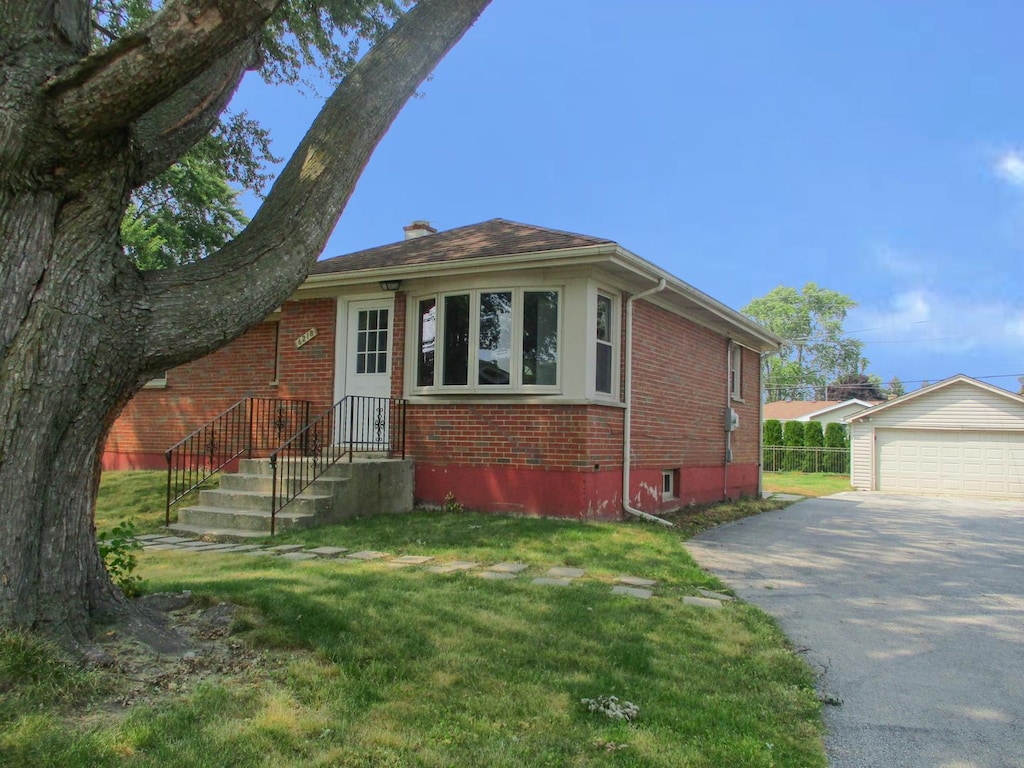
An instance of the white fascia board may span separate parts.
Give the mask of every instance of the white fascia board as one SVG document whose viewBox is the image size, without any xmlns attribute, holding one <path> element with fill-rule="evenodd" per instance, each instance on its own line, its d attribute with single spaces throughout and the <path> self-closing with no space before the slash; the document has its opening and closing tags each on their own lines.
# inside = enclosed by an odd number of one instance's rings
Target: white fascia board
<svg viewBox="0 0 1024 768">
<path fill-rule="evenodd" d="M 411 280 L 446 275 L 475 274 L 482 272 L 504 271 L 543 262 L 545 266 L 579 265 L 589 263 L 600 263 L 608 260 L 608 256 L 615 252 L 616 246 L 612 243 L 602 243 L 595 245 L 564 249 L 474 258 L 462 260 L 413 265 L 400 265 L 324 274 L 310 275 L 298 290 L 328 287 L 339 287 L 391 279 Z"/>
<path fill-rule="evenodd" d="M 858 404 L 864 407 L 865 409 L 873 407 L 871 403 L 856 398 L 852 398 L 810 413 L 804 415 L 799 419 L 806 421 L 818 416 L 824 415 L 835 410 L 854 404 Z"/>
<path fill-rule="evenodd" d="M 964 383 L 1003 397 L 1024 405 L 1024 396 L 1019 395 L 963 374 L 958 374 L 949 378 L 931 385 L 903 395 L 899 397 L 871 407 L 847 418 L 848 422 L 857 421 L 872 416 L 877 413 L 888 408 L 899 405 L 919 397 L 924 396 L 958 383 Z"/>
<path fill-rule="evenodd" d="M 779 350 L 783 340 L 763 326 L 648 261 L 619 246 L 616 253 L 620 260 L 620 265 L 647 279 L 656 283 L 659 279 L 665 279 L 669 289 L 687 301 L 714 315 L 728 325 L 737 326 L 739 331 L 756 339 L 761 343 L 752 350 L 762 352 Z M 700 318 L 687 316 L 702 325 Z M 748 346 L 738 339 L 733 339 L 743 346 Z"/>
</svg>

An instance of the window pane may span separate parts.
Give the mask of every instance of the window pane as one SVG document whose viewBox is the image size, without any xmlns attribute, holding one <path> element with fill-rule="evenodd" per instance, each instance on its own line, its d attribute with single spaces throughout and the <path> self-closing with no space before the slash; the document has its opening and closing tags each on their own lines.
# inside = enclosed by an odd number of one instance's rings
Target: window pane
<svg viewBox="0 0 1024 768">
<path fill-rule="evenodd" d="M 557 385 L 558 343 L 558 293 L 554 291 L 538 292 L 526 291 L 524 295 L 523 305 L 523 358 L 522 381 L 523 385 Z"/>
<path fill-rule="evenodd" d="M 602 341 L 611 342 L 612 322 L 612 298 L 598 294 L 597 300 L 597 306 L 596 327 L 597 339 Z"/>
<path fill-rule="evenodd" d="M 443 385 L 466 385 L 468 380 L 469 335 L 470 317 L 470 298 L 468 294 L 444 297 L 444 340 Z"/>
<path fill-rule="evenodd" d="M 598 341 L 596 350 L 597 354 L 596 359 L 596 376 L 595 387 L 597 392 L 609 394 L 612 392 L 612 348 L 610 344 L 605 343 Z"/>
<path fill-rule="evenodd" d="M 512 348 L 512 292 L 481 293 L 480 301 L 478 363 L 478 383 L 482 385 L 506 385 L 510 383 Z"/>
<path fill-rule="evenodd" d="M 436 300 L 433 298 L 419 301 L 419 335 L 418 344 L 419 352 L 416 382 L 418 386 L 434 386 L 436 328 L 437 314 Z"/>
</svg>

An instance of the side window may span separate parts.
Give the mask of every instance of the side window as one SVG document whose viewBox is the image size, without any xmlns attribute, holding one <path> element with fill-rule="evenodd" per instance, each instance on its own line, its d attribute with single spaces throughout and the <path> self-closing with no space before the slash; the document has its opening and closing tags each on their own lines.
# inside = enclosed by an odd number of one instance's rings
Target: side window
<svg viewBox="0 0 1024 768">
<path fill-rule="evenodd" d="M 598 393 L 611 394 L 613 390 L 613 379 L 612 372 L 614 344 L 613 298 L 598 293 L 596 309 L 596 356 L 595 389 Z"/>
<path fill-rule="evenodd" d="M 737 400 L 742 400 L 742 347 L 734 344 L 730 346 L 730 390 L 732 399 Z"/>
<path fill-rule="evenodd" d="M 416 380 L 416 385 L 422 387 L 434 386 L 435 380 L 435 358 L 437 323 L 437 303 L 434 297 L 418 301 L 418 320 L 419 318 L 417 345 L 418 354 Z"/>
</svg>

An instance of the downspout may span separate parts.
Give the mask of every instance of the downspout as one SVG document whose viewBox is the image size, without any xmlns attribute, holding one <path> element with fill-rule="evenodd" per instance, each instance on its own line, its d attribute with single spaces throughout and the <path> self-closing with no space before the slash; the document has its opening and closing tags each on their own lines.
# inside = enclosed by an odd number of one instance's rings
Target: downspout
<svg viewBox="0 0 1024 768">
<path fill-rule="evenodd" d="M 627 513 L 651 522 L 656 522 L 669 527 L 675 527 L 672 522 L 634 508 L 630 503 L 629 489 L 631 461 L 631 409 L 632 387 L 632 326 L 633 316 L 632 309 L 634 301 L 662 291 L 666 286 L 666 280 L 662 277 L 657 286 L 630 297 L 626 300 L 625 367 L 624 422 L 623 449 L 623 478 L 622 501 L 623 510 Z"/>
<path fill-rule="evenodd" d="M 759 412 L 758 445 L 758 499 L 762 498 L 764 494 L 763 484 L 764 434 L 764 420 L 763 415 L 765 396 L 763 377 L 764 368 L 761 363 L 765 353 L 762 353 L 759 357 L 758 380 L 759 384 L 757 392 L 758 396 Z"/>
<path fill-rule="evenodd" d="M 729 339 L 727 346 L 726 373 L 726 388 L 725 411 L 723 422 L 725 426 L 725 443 L 723 467 L 723 500 L 728 500 L 728 472 L 731 459 L 731 446 L 732 430 L 729 424 L 729 415 L 732 405 L 732 353 L 734 345 L 733 340 Z"/>
</svg>

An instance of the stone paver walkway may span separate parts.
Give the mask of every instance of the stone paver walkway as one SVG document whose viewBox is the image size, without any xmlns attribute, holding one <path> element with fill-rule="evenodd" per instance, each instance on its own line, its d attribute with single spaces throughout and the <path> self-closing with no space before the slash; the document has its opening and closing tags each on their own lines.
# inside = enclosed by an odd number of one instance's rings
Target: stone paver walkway
<svg viewBox="0 0 1024 768">
<path fill-rule="evenodd" d="M 382 563 L 389 568 L 398 569 L 421 567 L 427 572 L 436 574 L 473 573 L 480 578 L 490 580 L 515 580 L 530 568 L 529 564 L 518 562 L 501 562 L 486 566 L 477 561 L 459 560 L 433 564 L 435 557 L 410 555 L 395 556 L 385 552 L 373 550 L 351 551 L 346 547 L 322 546 L 308 549 L 300 544 L 265 546 L 250 544 L 220 543 L 160 534 L 147 534 L 135 538 L 147 551 L 176 551 L 199 555 L 208 554 L 236 554 L 270 557 L 293 561 L 329 560 L 338 563 Z M 612 594 L 643 600 L 655 597 L 658 584 L 656 580 L 628 574 L 619 576 L 611 589 Z M 586 569 L 564 566 L 554 566 L 532 579 L 530 583 L 539 586 L 568 587 L 587 579 Z M 735 599 L 728 595 L 699 589 L 700 594 L 681 598 L 684 604 L 702 608 L 718 608 Z"/>
</svg>

